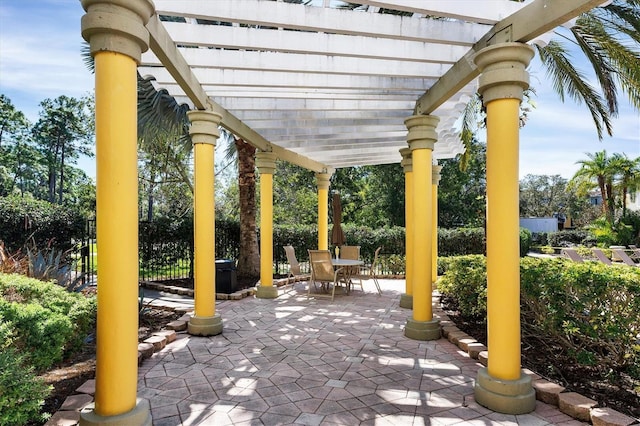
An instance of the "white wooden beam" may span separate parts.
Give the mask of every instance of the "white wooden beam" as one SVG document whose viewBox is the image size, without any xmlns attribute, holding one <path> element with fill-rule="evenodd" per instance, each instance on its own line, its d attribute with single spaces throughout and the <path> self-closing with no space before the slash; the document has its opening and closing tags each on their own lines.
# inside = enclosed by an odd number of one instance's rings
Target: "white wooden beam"
<svg viewBox="0 0 640 426">
<path fill-rule="evenodd" d="M 362 35 L 372 37 L 412 40 L 424 42 L 440 42 L 448 44 L 467 44 L 469 40 L 477 40 L 487 32 L 487 25 L 474 23 L 470 18 L 469 22 L 423 19 L 382 14 L 365 13 L 331 8 L 323 8 L 279 2 L 252 0 L 219 1 L 183 0 L 154 0 L 157 12 L 162 14 L 270 27 L 294 29 L 302 31 L 322 32 L 332 34 Z"/>
</svg>

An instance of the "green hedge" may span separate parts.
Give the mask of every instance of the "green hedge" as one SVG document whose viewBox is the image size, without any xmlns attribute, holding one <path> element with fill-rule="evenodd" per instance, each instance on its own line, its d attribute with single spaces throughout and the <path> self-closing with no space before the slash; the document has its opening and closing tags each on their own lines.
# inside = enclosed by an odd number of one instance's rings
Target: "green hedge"
<svg viewBox="0 0 640 426">
<path fill-rule="evenodd" d="M 64 250 L 70 249 L 73 245 L 72 240 L 82 237 L 85 225 L 85 219 L 79 211 L 72 209 L 67 206 L 61 206 L 44 201 L 12 196 L 7 197 L 0 197 L 0 236 L 9 252 L 17 251 L 25 246 L 34 244 L 39 249 L 49 246 Z"/>
<path fill-rule="evenodd" d="M 567 355 L 573 358 L 576 363 L 599 365 L 605 368 L 626 369 L 633 377 L 640 378 L 640 346 L 637 339 L 640 332 L 640 269 L 622 266 L 610 266 L 594 262 L 576 263 L 560 258 L 549 259 L 528 257 L 521 260 L 521 310 L 523 326 L 528 332 L 551 338 L 563 346 Z M 453 299 L 463 318 L 486 319 L 486 260 L 484 256 L 462 256 L 443 260 L 442 264 L 448 271 L 438 283 L 439 290 L 446 296 Z"/>
<path fill-rule="evenodd" d="M 0 332 L 10 339 L 11 345 L 25 355 L 26 362 L 38 371 L 45 370 L 61 360 L 67 355 L 80 348 L 84 340 L 91 331 L 95 322 L 96 312 L 96 298 L 88 298 L 81 294 L 69 292 L 53 283 L 44 282 L 14 274 L 0 274 L 0 317 L 4 325 Z"/>
<path fill-rule="evenodd" d="M 34 375 L 33 368 L 25 364 L 24 357 L 20 355 L 12 348 L 0 350 L 0 425 L 24 425 L 30 422 L 42 422 L 46 419 L 40 413 L 41 408 L 52 387 L 45 384 L 43 380 Z"/>
</svg>

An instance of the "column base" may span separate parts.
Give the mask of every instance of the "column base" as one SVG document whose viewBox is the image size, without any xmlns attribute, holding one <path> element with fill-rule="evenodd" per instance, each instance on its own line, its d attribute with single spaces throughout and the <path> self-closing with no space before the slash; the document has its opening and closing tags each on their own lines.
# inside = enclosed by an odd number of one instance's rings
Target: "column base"
<svg viewBox="0 0 640 426">
<path fill-rule="evenodd" d="M 400 302 L 399 306 L 402 308 L 411 309 L 413 309 L 413 296 L 405 293 L 403 293 L 400 298 Z"/>
<path fill-rule="evenodd" d="M 215 314 L 214 316 L 210 317 L 202 317 L 194 316 L 189 320 L 188 327 L 188 333 L 192 335 L 205 336 L 209 336 L 221 334 L 223 329 L 223 325 L 222 320 L 219 314 Z"/>
<path fill-rule="evenodd" d="M 138 398 L 136 406 L 130 411 L 126 413 L 112 416 L 101 416 L 94 413 L 95 403 L 90 403 L 81 410 L 79 425 L 84 426 L 113 425 L 112 426 L 128 425 L 137 426 L 152 426 L 152 419 L 148 400 Z"/>
<path fill-rule="evenodd" d="M 404 335 L 410 339 L 424 341 L 440 339 L 441 333 L 440 320 L 436 319 L 432 319 L 431 321 L 416 321 L 411 318 L 409 318 L 405 327 Z"/>
<path fill-rule="evenodd" d="M 536 406 L 536 401 L 535 392 L 532 386 L 531 377 L 522 373 L 520 379 L 516 380 L 502 380 L 491 377 L 488 372 L 488 368 L 481 368 L 478 372 L 477 378 L 474 390 L 474 399 L 481 405 L 493 411 L 508 414 L 525 414 L 534 411 Z"/>
<path fill-rule="evenodd" d="M 257 298 L 272 299 L 277 298 L 278 296 L 278 292 L 277 287 L 272 285 L 270 286 L 264 286 L 260 285 L 257 287 L 256 296 Z"/>
</svg>

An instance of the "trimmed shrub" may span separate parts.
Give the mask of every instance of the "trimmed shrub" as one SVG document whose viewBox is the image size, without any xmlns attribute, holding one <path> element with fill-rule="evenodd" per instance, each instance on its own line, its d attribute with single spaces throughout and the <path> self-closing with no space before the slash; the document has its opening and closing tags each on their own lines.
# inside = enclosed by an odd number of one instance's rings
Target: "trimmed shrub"
<svg viewBox="0 0 640 426">
<path fill-rule="evenodd" d="M 81 346 L 84 340 L 91 330 L 95 322 L 96 312 L 96 300 L 77 293 L 70 293 L 53 283 L 43 282 L 18 275 L 0 274 L 0 316 L 8 327 L 13 340 L 12 345 L 25 353 L 25 359 L 39 371 L 50 367 Z"/>
<path fill-rule="evenodd" d="M 483 254 L 486 252 L 485 243 L 485 233 L 483 228 L 468 228 L 448 229 L 438 228 L 438 254 L 441 256 L 453 256 L 477 254 Z"/>
<path fill-rule="evenodd" d="M 42 422 L 46 419 L 40 413 L 41 408 L 52 387 L 47 385 L 40 379 L 34 375 L 32 367 L 25 367 L 24 360 L 14 349 L 10 348 L 0 351 L 0 425 L 23 425 L 34 421 Z"/>
<path fill-rule="evenodd" d="M 640 269 L 622 266 L 614 267 L 594 262 L 576 263 L 560 258 L 534 258 L 528 257 L 521 260 L 521 304 L 522 326 L 529 334 L 543 336 L 561 345 L 565 354 L 579 364 L 597 365 L 603 369 L 625 370 L 636 379 L 640 377 L 640 346 L 637 341 L 640 330 Z M 483 256 L 462 256 L 447 260 L 448 270 L 437 286 L 444 296 L 451 298 L 462 317 L 478 320 L 486 319 L 486 262 Z"/>
<path fill-rule="evenodd" d="M 524 228 L 520 228 L 519 237 L 520 235 L 520 257 L 526 256 L 529 252 L 531 248 L 532 244 L 532 233 L 528 229 Z"/>
<path fill-rule="evenodd" d="M 453 299 L 457 308 L 462 315 L 468 318 L 481 319 L 486 317 L 486 308 L 487 304 L 486 299 L 487 292 L 486 277 L 486 257 L 482 255 L 455 256 L 447 259 L 448 269 L 445 275 L 439 280 L 437 285 L 440 292 L 444 295 Z"/>
<path fill-rule="evenodd" d="M 584 244 L 589 240 L 590 236 L 588 232 L 581 230 L 564 230 L 547 234 L 548 244 L 552 247 L 570 247 L 579 245 Z"/>
</svg>

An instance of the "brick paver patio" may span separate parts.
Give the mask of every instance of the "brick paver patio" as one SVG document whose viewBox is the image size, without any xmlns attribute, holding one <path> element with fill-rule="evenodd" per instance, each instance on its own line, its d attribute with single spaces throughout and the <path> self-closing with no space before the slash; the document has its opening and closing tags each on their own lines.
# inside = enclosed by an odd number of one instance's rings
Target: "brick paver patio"
<svg viewBox="0 0 640 426">
<path fill-rule="evenodd" d="M 218 301 L 216 307 L 224 322 L 223 334 L 210 337 L 197 337 L 179 332 L 177 339 L 145 361 L 139 369 L 138 395 L 150 401 L 154 425 L 394 425 L 576 425 L 585 424 L 559 411 L 557 407 L 538 401 L 535 413 L 517 416 L 494 413 L 473 401 L 473 386 L 480 363 L 445 339 L 424 342 L 407 339 L 402 331 L 411 311 L 399 307 L 400 294 L 404 291 L 404 280 L 380 280 L 384 295 L 378 296 L 372 283 L 365 283 L 365 293 L 355 289 L 350 295 L 338 295 L 333 303 L 325 299 L 306 299 L 305 283 L 298 283 L 295 290 L 273 299 L 245 298 L 241 300 Z"/>
</svg>

